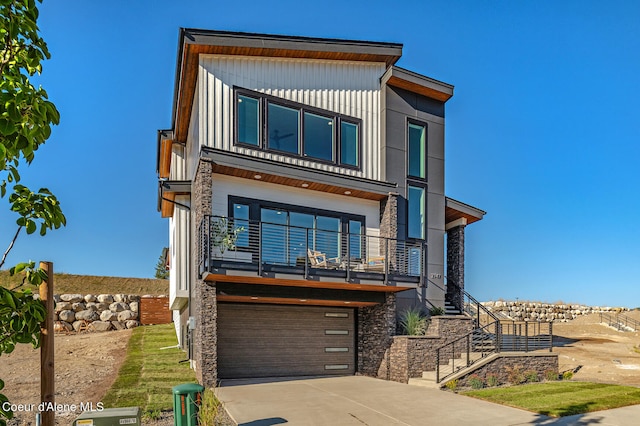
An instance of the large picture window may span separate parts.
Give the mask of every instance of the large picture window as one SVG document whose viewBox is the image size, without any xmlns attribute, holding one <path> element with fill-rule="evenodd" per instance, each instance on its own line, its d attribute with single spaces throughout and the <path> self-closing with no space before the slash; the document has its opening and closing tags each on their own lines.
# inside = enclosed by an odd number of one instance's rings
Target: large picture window
<svg viewBox="0 0 640 426">
<path fill-rule="evenodd" d="M 355 118 L 305 105 L 268 95 L 243 89 L 235 88 L 236 131 L 235 143 L 265 150 L 275 151 L 298 157 L 307 158 L 351 168 L 359 168 L 361 163 L 361 134 L 360 129 L 361 121 Z"/>
</svg>

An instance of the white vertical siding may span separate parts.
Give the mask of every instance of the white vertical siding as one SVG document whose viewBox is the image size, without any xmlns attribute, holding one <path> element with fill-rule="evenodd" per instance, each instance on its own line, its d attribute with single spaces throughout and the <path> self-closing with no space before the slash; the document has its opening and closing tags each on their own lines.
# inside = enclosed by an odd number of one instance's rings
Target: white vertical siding
<svg viewBox="0 0 640 426">
<path fill-rule="evenodd" d="M 185 150 L 183 146 L 176 144 L 172 144 L 171 165 L 169 180 L 186 180 L 185 161 L 184 152 Z"/>
<path fill-rule="evenodd" d="M 186 146 L 185 161 L 184 179 L 188 180 L 192 180 L 194 175 L 203 138 L 207 129 L 206 123 L 201 118 L 201 111 L 203 111 L 203 107 L 201 103 L 202 98 L 196 90 L 194 97 L 191 114 Z M 197 80 L 201 80 L 200 75 Z"/>
<path fill-rule="evenodd" d="M 170 255 L 170 306 L 172 305 L 176 297 L 187 297 L 190 283 L 189 263 L 191 250 L 190 249 L 190 211 L 186 208 L 176 203 L 173 215 L 170 219 L 169 251 Z M 189 196 L 176 196 L 176 201 L 181 204 L 187 206 L 189 205 Z"/>
<path fill-rule="evenodd" d="M 233 56 L 201 55 L 200 60 L 199 86 L 200 114 L 203 119 L 200 127 L 201 142 L 207 146 L 297 165 L 372 179 L 380 179 L 379 160 L 380 134 L 380 86 L 379 79 L 385 70 L 384 63 L 373 63 L 275 58 L 264 58 Z M 361 119 L 362 161 L 361 172 L 302 159 L 233 146 L 234 105 L 233 86 L 241 87 Z"/>
</svg>

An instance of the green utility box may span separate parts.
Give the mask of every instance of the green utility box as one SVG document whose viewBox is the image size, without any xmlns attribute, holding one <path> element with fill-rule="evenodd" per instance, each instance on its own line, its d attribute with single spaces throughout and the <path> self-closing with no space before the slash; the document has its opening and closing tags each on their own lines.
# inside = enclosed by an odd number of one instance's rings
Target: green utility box
<svg viewBox="0 0 640 426">
<path fill-rule="evenodd" d="M 127 407 L 125 408 L 119 408 L 105 409 L 101 411 L 88 411 L 83 413 L 74 421 L 73 426 L 103 426 L 126 425 L 141 425 L 141 417 L 139 407 Z"/>
<path fill-rule="evenodd" d="M 195 383 L 188 383 L 173 387 L 174 426 L 198 426 L 198 409 L 201 403 L 204 387 Z"/>
</svg>

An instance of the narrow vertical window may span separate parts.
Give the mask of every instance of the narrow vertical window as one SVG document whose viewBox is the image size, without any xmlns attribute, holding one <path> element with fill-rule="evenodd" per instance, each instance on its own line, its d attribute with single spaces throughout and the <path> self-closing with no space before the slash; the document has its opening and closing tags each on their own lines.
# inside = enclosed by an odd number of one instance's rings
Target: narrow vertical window
<svg viewBox="0 0 640 426">
<path fill-rule="evenodd" d="M 330 118 L 308 112 L 304 112 L 304 155 L 311 157 L 328 161 L 334 161 L 334 120 Z"/>
<path fill-rule="evenodd" d="M 359 260 L 363 258 L 362 253 L 362 247 L 363 243 L 362 234 L 362 222 L 354 220 L 349 220 L 349 251 L 350 249 L 349 257 L 353 260 Z"/>
<path fill-rule="evenodd" d="M 259 146 L 259 101 L 256 99 L 242 95 L 238 95 L 237 106 L 238 128 L 238 142 L 241 143 L 255 146 Z"/>
<path fill-rule="evenodd" d="M 408 128 L 408 174 L 411 176 L 426 179 L 426 130 L 425 126 L 412 123 L 409 123 Z"/>
<path fill-rule="evenodd" d="M 419 187 L 408 185 L 408 238 L 425 239 L 425 224 L 426 220 L 425 207 L 426 206 L 425 199 L 425 190 L 423 187 Z"/>
<path fill-rule="evenodd" d="M 299 154 L 299 129 L 300 125 L 299 110 L 292 108 L 286 107 L 269 102 L 268 107 L 268 148 L 276 150 L 295 154 Z"/>
<path fill-rule="evenodd" d="M 358 125 L 356 124 L 345 121 L 341 121 L 340 144 L 340 160 L 341 164 L 357 167 L 359 166 L 359 158 Z"/>
</svg>

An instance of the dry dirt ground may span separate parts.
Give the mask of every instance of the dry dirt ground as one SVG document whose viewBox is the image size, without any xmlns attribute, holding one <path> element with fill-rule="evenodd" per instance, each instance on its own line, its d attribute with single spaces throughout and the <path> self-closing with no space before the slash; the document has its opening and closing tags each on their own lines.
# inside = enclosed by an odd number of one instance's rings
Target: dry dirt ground
<svg viewBox="0 0 640 426">
<path fill-rule="evenodd" d="M 599 316 L 595 314 L 578 318 L 568 323 L 554 323 L 555 353 L 559 354 L 560 371 L 577 370 L 573 380 L 632 385 L 640 387 L 640 332 L 621 332 L 599 323 Z M 98 403 L 111 385 L 124 358 L 130 330 L 109 332 L 68 335 L 55 335 L 56 402 L 63 404 Z M 4 392 L 13 404 L 39 404 L 40 378 L 39 350 L 33 350 L 29 345 L 22 345 L 9 355 L 3 355 L 0 359 L 0 376 L 5 382 Z M 34 424 L 35 412 L 17 413 L 17 420 L 9 423 L 13 425 L 25 425 Z M 57 415 L 57 425 L 67 425 L 71 423 L 79 413 L 66 412 Z M 172 418 L 166 417 L 154 425 L 173 425 Z M 640 322 L 640 311 L 634 311 L 628 314 Z"/>
</svg>

